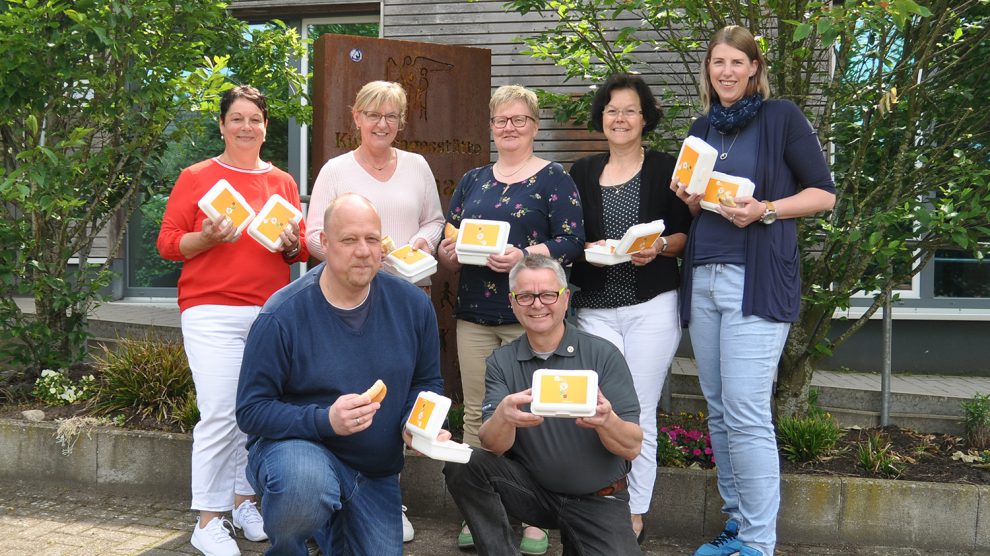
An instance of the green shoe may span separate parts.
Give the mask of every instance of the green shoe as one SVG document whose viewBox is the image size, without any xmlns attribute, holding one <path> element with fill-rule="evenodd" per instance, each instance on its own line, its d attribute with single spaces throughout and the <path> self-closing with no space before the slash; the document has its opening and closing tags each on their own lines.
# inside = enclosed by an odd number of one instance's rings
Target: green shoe
<svg viewBox="0 0 990 556">
<path fill-rule="evenodd" d="M 543 535 L 541 539 L 533 539 L 523 536 L 520 543 L 520 550 L 523 555 L 538 556 L 545 554 L 548 550 L 549 542 L 548 529 L 542 529 Z"/>
<path fill-rule="evenodd" d="M 457 545 L 459 549 L 466 549 L 473 548 L 474 546 L 473 536 L 469 529 L 466 529 L 466 522 L 462 521 L 460 530 L 458 536 L 457 541 Z"/>
</svg>

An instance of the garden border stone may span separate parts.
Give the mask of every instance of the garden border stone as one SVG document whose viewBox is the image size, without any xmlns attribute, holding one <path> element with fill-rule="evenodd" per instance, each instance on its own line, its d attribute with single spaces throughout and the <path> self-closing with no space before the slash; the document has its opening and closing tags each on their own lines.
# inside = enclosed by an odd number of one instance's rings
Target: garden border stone
<svg viewBox="0 0 990 556">
<path fill-rule="evenodd" d="M 990 486 L 897 481 L 841 477 L 786 475 L 782 477 L 782 500 L 778 523 L 778 538 L 783 542 L 896 546 L 948 550 L 990 550 Z M 64 483 L 143 496 L 189 497 L 191 434 L 130 431 L 101 426 L 79 436 L 71 454 L 65 456 L 54 438 L 57 425 L 0 418 L 0 478 Z M 703 538 L 717 534 L 723 524 L 714 472 L 706 470 L 660 468 L 647 526 L 651 533 L 674 538 Z M 410 455 L 402 475 L 402 490 L 411 515 L 455 515 L 456 507 L 444 487 L 441 462 Z"/>
</svg>

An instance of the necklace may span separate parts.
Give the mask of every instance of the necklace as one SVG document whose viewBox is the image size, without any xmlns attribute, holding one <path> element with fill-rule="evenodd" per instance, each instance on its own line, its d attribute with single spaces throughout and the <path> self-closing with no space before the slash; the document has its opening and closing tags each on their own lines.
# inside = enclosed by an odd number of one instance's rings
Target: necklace
<svg viewBox="0 0 990 556">
<path fill-rule="evenodd" d="M 639 160 L 636 171 L 630 178 L 617 184 L 610 184 L 600 183 L 601 187 L 607 188 L 613 190 L 619 190 L 625 185 L 629 183 L 635 175 L 639 173 L 643 166 L 645 159 L 645 147 L 641 147 Z M 624 173 L 620 173 L 620 175 L 624 175 Z"/>
<path fill-rule="evenodd" d="M 719 156 L 719 160 L 725 160 L 728 156 L 738 137 L 739 131 L 735 133 L 732 141 L 727 151 L 725 148 L 724 141 L 725 134 L 720 131 L 719 134 L 720 134 L 722 151 L 723 151 Z"/>
<path fill-rule="evenodd" d="M 389 165 L 392 160 L 392 149 L 390 146 L 389 151 L 389 155 L 385 163 L 380 167 L 375 166 L 368 155 L 362 151 L 363 152 L 366 163 L 372 167 L 375 171 L 381 171 Z"/>
<path fill-rule="evenodd" d="M 533 157 L 531 153 L 527 158 L 522 164 L 510 173 L 508 173 L 501 169 L 498 169 L 499 173 L 504 177 L 509 178 L 521 171 L 528 163 Z"/>
</svg>

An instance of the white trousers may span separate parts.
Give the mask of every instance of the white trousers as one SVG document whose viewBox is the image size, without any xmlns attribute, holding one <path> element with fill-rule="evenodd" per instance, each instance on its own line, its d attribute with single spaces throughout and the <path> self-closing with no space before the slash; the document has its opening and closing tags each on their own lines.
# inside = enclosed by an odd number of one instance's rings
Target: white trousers
<svg viewBox="0 0 990 556">
<path fill-rule="evenodd" d="M 181 315 L 181 325 L 185 349 L 194 380 L 200 420 L 193 430 L 193 442 L 191 464 L 192 510 L 221 512 L 233 509 L 235 495 L 250 496 L 255 494 L 246 477 L 247 452 L 245 447 L 247 436 L 237 427 L 235 415 L 236 392 L 245 343 L 250 327 L 261 310 L 258 306 L 245 306 L 200 305 L 184 310 Z"/>
<path fill-rule="evenodd" d="M 653 493 L 657 471 L 657 408 L 667 374 L 681 337 L 681 329 L 677 312 L 677 290 L 672 290 L 640 304 L 611 309 L 577 309 L 577 321 L 579 328 L 610 341 L 622 352 L 630 369 L 640 406 L 640 423 L 643 434 L 642 450 L 633 463 L 629 478 L 630 510 L 632 514 L 644 514 L 648 512 Z"/>
</svg>

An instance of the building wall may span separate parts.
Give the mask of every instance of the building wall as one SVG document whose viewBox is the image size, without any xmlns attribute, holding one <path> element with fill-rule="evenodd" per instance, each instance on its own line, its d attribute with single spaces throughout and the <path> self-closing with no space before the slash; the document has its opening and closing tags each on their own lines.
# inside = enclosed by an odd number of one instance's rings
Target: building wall
<svg viewBox="0 0 990 556">
<path fill-rule="evenodd" d="M 515 84 L 562 93 L 581 95 L 589 90 L 590 82 L 577 79 L 565 80 L 565 72 L 548 61 L 537 60 L 523 53 L 527 46 L 519 41 L 520 37 L 531 36 L 550 27 L 552 22 L 536 14 L 521 15 L 503 10 L 504 0 L 485 0 L 473 2 L 454 0 L 427 2 L 420 0 L 384 0 L 383 5 L 383 37 L 388 38 L 489 48 L 492 52 L 492 90 L 505 84 Z M 551 112 L 544 109 L 540 122 L 541 130 L 534 149 L 538 155 L 567 165 L 582 156 L 603 151 L 606 146 L 600 134 L 589 132 L 586 128 L 554 122 Z M 647 53 L 648 65 L 637 68 L 658 93 L 660 82 L 694 82 L 694 75 L 686 75 L 682 65 L 660 54 Z M 615 21 L 615 28 L 638 24 L 639 20 L 627 15 Z M 476 116 L 488 118 L 486 114 Z M 693 89 L 686 94 L 693 95 Z"/>
</svg>

